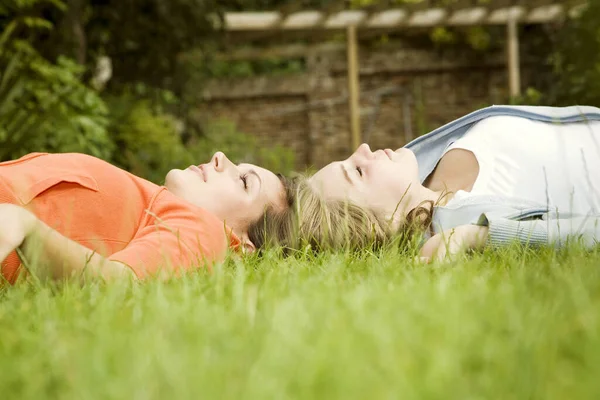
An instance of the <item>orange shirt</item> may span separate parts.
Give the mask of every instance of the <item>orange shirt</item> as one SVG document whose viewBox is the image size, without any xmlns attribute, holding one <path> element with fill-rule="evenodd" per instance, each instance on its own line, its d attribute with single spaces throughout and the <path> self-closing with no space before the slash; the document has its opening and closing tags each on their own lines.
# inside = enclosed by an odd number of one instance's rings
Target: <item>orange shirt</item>
<svg viewBox="0 0 600 400">
<path fill-rule="evenodd" d="M 13 161 L 0 163 L 0 203 L 10 203 L 23 206 L 31 211 L 41 220 L 60 233 L 108 258 L 128 265 L 139 278 L 154 274 L 161 270 L 174 271 L 205 265 L 210 266 L 212 262 L 222 259 L 229 245 L 234 247 L 239 245 L 239 239 L 227 230 L 224 223 L 210 213 L 175 196 L 166 189 L 129 173 L 97 158 L 82 154 L 54 154 L 34 153 Z M 19 274 L 20 260 L 14 251 L 2 264 L 1 274 L 13 284 Z"/>
</svg>

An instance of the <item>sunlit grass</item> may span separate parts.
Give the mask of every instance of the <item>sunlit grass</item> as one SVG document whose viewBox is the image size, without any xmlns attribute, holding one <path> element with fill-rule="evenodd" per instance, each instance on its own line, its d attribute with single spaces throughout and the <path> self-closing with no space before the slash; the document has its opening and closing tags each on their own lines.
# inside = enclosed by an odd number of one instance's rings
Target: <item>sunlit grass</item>
<svg viewBox="0 0 600 400">
<path fill-rule="evenodd" d="M 209 273 L 201 272 L 167 282 L 149 281 L 142 284 L 87 284 L 82 288 L 72 283 L 61 286 L 26 284 L 4 289 L 0 301 L 0 392 L 3 398 L 119 399 L 212 398 L 361 398 L 457 398 L 530 398 L 549 399 L 596 398 L 600 390 L 600 252 L 585 252 L 574 248 L 560 253 L 512 248 L 501 252 L 490 252 L 446 264 L 420 265 L 390 249 L 381 253 L 306 255 L 284 259 L 275 254 L 241 260 L 233 260 Z"/>
</svg>

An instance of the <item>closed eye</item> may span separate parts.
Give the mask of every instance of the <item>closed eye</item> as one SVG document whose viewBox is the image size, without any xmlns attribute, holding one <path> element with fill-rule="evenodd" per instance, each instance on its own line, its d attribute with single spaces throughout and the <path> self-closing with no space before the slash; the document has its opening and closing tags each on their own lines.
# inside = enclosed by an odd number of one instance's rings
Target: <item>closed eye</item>
<svg viewBox="0 0 600 400">
<path fill-rule="evenodd" d="M 244 174 L 240 175 L 240 180 L 241 180 L 243 184 L 244 190 L 247 190 L 248 188 L 248 178 L 247 174 Z"/>
<path fill-rule="evenodd" d="M 249 191 L 250 188 L 252 192 L 256 193 L 261 190 L 262 184 L 262 180 L 259 174 L 254 170 L 251 169 L 246 171 L 240 175 L 240 179 L 243 184 L 244 190 Z M 255 178 L 256 182 L 251 180 L 251 176 Z"/>
</svg>

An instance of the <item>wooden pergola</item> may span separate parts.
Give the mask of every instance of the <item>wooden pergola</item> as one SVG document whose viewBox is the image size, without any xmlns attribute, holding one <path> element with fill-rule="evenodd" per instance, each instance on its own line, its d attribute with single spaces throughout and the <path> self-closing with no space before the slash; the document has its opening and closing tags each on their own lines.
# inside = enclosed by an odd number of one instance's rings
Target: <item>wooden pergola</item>
<svg viewBox="0 0 600 400">
<path fill-rule="evenodd" d="M 522 1 L 500 0 L 457 0 L 446 6 L 439 6 L 429 1 L 422 1 L 401 7 L 390 7 L 389 2 L 381 1 L 377 6 L 360 9 L 344 9 L 344 3 L 334 2 L 329 8 L 318 10 L 297 10 L 293 6 L 275 11 L 253 12 L 234 12 L 226 13 L 224 18 L 225 30 L 242 38 L 299 36 L 320 37 L 332 33 L 346 32 L 347 49 L 349 104 L 352 147 L 357 148 L 361 141 L 359 110 L 358 37 L 443 26 L 456 27 L 495 25 L 506 25 L 507 43 L 507 65 L 510 97 L 517 97 L 521 92 L 519 58 L 518 24 L 544 24 L 577 17 L 587 4 L 584 0 L 544 0 Z"/>
</svg>

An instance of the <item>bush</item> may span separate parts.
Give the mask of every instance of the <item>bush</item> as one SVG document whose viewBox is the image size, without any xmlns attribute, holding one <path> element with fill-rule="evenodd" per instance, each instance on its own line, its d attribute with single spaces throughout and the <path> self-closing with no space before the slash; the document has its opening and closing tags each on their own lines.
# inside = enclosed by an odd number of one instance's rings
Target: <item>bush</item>
<svg viewBox="0 0 600 400">
<path fill-rule="evenodd" d="M 111 121 L 110 131 L 118 148 L 113 159 L 114 163 L 135 174 L 157 183 L 162 183 L 167 172 L 173 168 L 184 168 L 190 165 L 208 162 L 216 151 L 223 151 L 233 163 L 245 162 L 256 164 L 276 172 L 288 173 L 294 168 L 294 156 L 292 150 L 279 146 L 264 146 L 253 136 L 238 130 L 235 124 L 226 120 L 210 121 L 199 129 L 194 130 L 189 123 L 187 128 L 184 123 L 165 110 L 164 95 L 158 95 L 155 91 L 145 92 L 144 97 L 140 97 L 139 92 L 134 90 L 120 96 L 106 99 L 110 109 Z"/>
<path fill-rule="evenodd" d="M 174 167 L 185 167 L 193 163 L 208 161 L 215 151 L 222 150 L 235 162 L 252 162 L 274 170 L 288 172 L 293 166 L 294 157 L 290 151 L 279 146 L 265 147 L 254 137 L 238 131 L 233 124 L 223 121 L 211 123 L 199 134 L 181 129 L 186 125 L 166 110 L 178 103 L 173 93 L 133 82 L 119 85 L 119 91 L 102 99 L 98 93 L 83 82 L 84 67 L 61 55 L 52 61 L 42 56 L 34 46 L 42 35 L 54 29 L 52 23 L 41 15 L 51 15 L 53 10 L 65 11 L 68 7 L 62 0 L 11 0 L 0 4 L 0 161 L 17 158 L 29 152 L 78 152 L 90 154 L 114 163 L 138 175 L 158 183 L 162 182 L 167 171 Z M 179 114 L 186 115 L 186 111 L 180 110 Z"/>
<path fill-rule="evenodd" d="M 152 107 L 148 99 L 134 100 L 126 96 L 110 101 L 113 119 L 111 129 L 115 141 L 119 149 L 115 154 L 113 161 L 118 165 L 137 175 L 158 183 L 162 183 L 167 172 L 174 167 L 191 163 L 191 156 L 183 144 L 176 125 L 176 119 L 171 115 Z"/>
<path fill-rule="evenodd" d="M 554 78 L 548 88 L 547 93 L 546 103 L 556 105 L 586 104 L 600 106 L 600 26 L 597 21 L 600 14 L 600 0 L 590 0 L 580 17 L 572 20 L 560 31 L 555 49 L 550 60 L 554 71 Z"/>
<path fill-rule="evenodd" d="M 0 16 L 10 19 L 0 34 L 0 160 L 12 159 L 33 151 L 64 152 L 83 152 L 102 158 L 108 159 L 112 156 L 113 146 L 106 129 L 108 125 L 107 108 L 102 100 L 96 92 L 81 82 L 83 68 L 67 58 L 61 57 L 54 63 L 44 58 L 25 40 L 16 38 L 14 34 L 19 26 L 32 29 L 49 29 L 50 25 L 45 20 L 37 18 L 22 18 L 8 13 L 7 9 L 0 8 Z M 32 7 L 37 1 L 31 1 L 20 7 Z"/>
<path fill-rule="evenodd" d="M 280 145 L 266 145 L 262 143 L 255 137 L 249 134 L 239 131 L 233 122 L 226 120 L 215 120 L 206 124 L 203 136 L 191 141 L 189 149 L 195 160 L 208 160 L 217 151 L 223 151 L 229 159 L 236 163 L 252 163 L 268 169 L 275 172 L 287 174 L 293 170 L 295 162 L 295 157 L 292 150 Z"/>
</svg>

